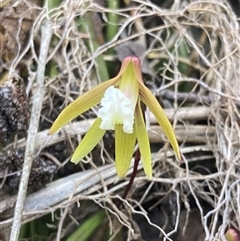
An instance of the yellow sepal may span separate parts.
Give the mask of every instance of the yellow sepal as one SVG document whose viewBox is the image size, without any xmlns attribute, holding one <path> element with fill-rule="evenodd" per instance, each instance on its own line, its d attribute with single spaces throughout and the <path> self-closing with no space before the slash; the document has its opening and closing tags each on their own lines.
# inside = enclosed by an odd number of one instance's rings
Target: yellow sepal
<svg viewBox="0 0 240 241">
<path fill-rule="evenodd" d="M 144 170 L 146 175 L 150 178 L 152 177 L 152 172 L 151 157 L 151 153 L 149 140 L 147 132 L 146 127 L 143 116 L 141 108 L 140 100 L 138 98 L 138 100 L 135 113 L 135 124 L 136 134 L 139 146 L 139 149 L 141 154 L 141 158 L 143 165 Z"/>
<path fill-rule="evenodd" d="M 82 160 L 85 156 L 93 150 L 93 149 L 98 143 L 102 138 L 106 131 L 99 128 L 101 122 L 101 118 L 97 118 L 86 134 L 83 139 L 78 146 L 73 155 L 70 162 L 77 163 Z"/>
<path fill-rule="evenodd" d="M 135 131 L 131 134 L 127 134 L 123 132 L 122 128 L 122 124 L 115 124 L 115 147 L 116 169 L 117 175 L 121 178 L 125 176 L 129 168 L 134 150 L 134 148 L 136 141 L 136 136 Z"/>
<path fill-rule="evenodd" d="M 139 88 L 140 86 L 140 98 L 144 103 L 150 110 L 156 118 L 163 131 L 167 137 L 172 146 L 172 147 L 174 150 L 178 159 L 181 160 L 181 156 L 178 143 L 176 139 L 175 134 L 171 125 L 162 108 L 150 90 L 140 83 Z"/>
</svg>

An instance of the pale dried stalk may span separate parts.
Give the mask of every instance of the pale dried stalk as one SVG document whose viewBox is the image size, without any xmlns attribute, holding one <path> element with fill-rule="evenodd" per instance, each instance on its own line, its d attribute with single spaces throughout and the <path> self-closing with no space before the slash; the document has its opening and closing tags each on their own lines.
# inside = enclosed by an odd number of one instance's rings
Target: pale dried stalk
<svg viewBox="0 0 240 241">
<path fill-rule="evenodd" d="M 33 91 L 33 97 L 31 113 L 27 140 L 26 145 L 25 155 L 23 167 L 21 180 L 16 204 L 15 208 L 13 221 L 12 228 L 10 236 L 10 241 L 19 241 L 19 235 L 20 231 L 24 205 L 25 201 L 29 178 L 31 170 L 33 159 L 34 161 L 35 146 L 38 130 L 40 115 L 42 107 L 42 104 L 44 96 L 44 81 L 45 67 L 46 65 L 49 46 L 51 40 L 52 32 L 52 24 L 47 20 L 43 25 L 41 31 L 42 36 L 41 41 L 40 55 L 39 57 L 37 78 L 36 85 Z"/>
<path fill-rule="evenodd" d="M 94 121 L 96 119 L 88 119 L 82 121 L 70 123 L 70 124 L 65 126 L 64 130 L 64 134 L 59 133 L 51 136 L 50 140 L 47 140 L 48 129 L 37 133 L 35 148 L 38 149 L 56 144 L 66 139 L 66 134 L 70 136 L 79 135 L 84 135 L 88 130 Z M 177 119 L 183 121 L 183 120 L 188 121 L 207 120 L 212 110 L 208 107 L 200 106 L 198 107 L 184 107 L 177 110 L 173 109 L 166 109 L 165 112 L 169 120 L 172 121 L 176 118 Z M 181 142 L 187 141 L 195 143 L 194 138 L 197 136 L 196 143 L 206 143 L 206 138 L 214 135 L 214 131 L 211 127 L 203 126 L 197 128 L 196 125 L 191 127 L 177 126 L 175 128 L 178 139 Z M 160 127 L 151 125 L 149 132 L 149 136 L 150 142 L 162 142 L 162 135 L 160 136 L 162 132 Z M 24 148 L 26 145 L 26 140 L 23 138 L 16 143 L 10 144 L 7 149 L 14 145 L 15 145 L 19 148 Z M 155 117 L 150 113 L 150 123 L 152 124 L 156 123 Z"/>
</svg>

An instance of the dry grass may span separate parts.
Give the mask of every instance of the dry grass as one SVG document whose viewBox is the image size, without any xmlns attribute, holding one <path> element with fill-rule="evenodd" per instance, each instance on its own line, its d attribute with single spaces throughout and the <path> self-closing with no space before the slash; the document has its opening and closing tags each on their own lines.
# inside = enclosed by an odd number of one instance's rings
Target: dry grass
<svg viewBox="0 0 240 241">
<path fill-rule="evenodd" d="M 78 175 L 74 174 L 54 182 L 38 192 L 28 195 L 23 218 L 23 223 L 60 208 L 63 212 L 56 236 L 61 237 L 63 223 L 72 204 L 84 200 L 91 200 L 115 216 L 121 224 L 128 228 L 128 241 L 136 236 L 137 229 L 131 220 L 134 214 L 142 215 L 150 224 L 159 230 L 163 240 L 171 240 L 171 234 L 176 232 L 180 223 L 182 207 L 189 216 L 193 205 L 199 210 L 205 239 L 210 241 L 222 239 L 227 228 L 233 227 L 239 231 L 240 209 L 240 132 L 239 128 L 240 118 L 240 64 L 239 57 L 240 51 L 239 22 L 231 7 L 225 0 L 199 1 L 176 1 L 171 4 L 166 1 L 165 6 L 160 7 L 148 1 L 134 1 L 126 8 L 111 10 L 92 1 L 76 1 L 70 0 L 64 2 L 47 16 L 53 25 L 54 39 L 49 51 L 48 60 L 50 67 L 57 66 L 57 72 L 45 79 L 46 90 L 43 102 L 42 119 L 49 126 L 61 109 L 77 97 L 103 80 L 102 70 L 99 66 L 103 59 L 109 64 L 119 63 L 127 44 L 127 54 L 137 54 L 143 61 L 146 83 L 158 97 L 162 98 L 165 105 L 169 105 L 168 116 L 172 121 L 180 142 L 185 164 L 177 163 L 170 147 L 163 143 L 165 139 L 158 127 L 156 127 L 154 118 L 150 115 L 149 136 L 154 145 L 153 157 L 154 177 L 151 181 L 144 177 L 139 166 L 139 174 L 134 183 L 133 191 L 124 202 L 125 211 L 118 210 L 112 200 L 119 198 L 122 188 L 127 184 L 127 180 L 119 181 L 111 164 L 106 164 L 102 167 L 97 167 L 92 161 L 92 154 L 86 160 L 93 168 Z M 87 130 L 92 120 L 88 115 L 84 119 L 67 126 L 60 137 L 54 136 L 46 142 L 47 127 L 38 132 L 36 146 L 37 150 L 55 145 L 65 139 L 66 147 L 74 149 L 77 142 Z M 175 209 L 173 229 L 169 231 L 151 221 L 147 213 L 145 204 L 156 197 L 160 200 L 147 210 L 150 211 L 165 200 L 174 201 L 173 210 Z M 39 29 L 47 15 L 46 9 L 42 9 L 33 26 L 32 38 L 28 45 L 31 58 L 38 62 L 36 50 L 39 39 Z M 100 24 L 111 25 L 108 19 L 110 11 L 119 16 L 118 31 L 110 42 L 102 41 L 103 35 Z M 99 160 L 105 163 L 112 163 L 114 158 L 106 147 L 106 142 L 102 142 Z M 27 90 L 33 101 L 35 97 L 31 95 L 31 90 L 34 86 L 35 73 L 28 67 L 29 75 Z M 14 70 L 21 60 L 18 55 L 14 60 L 9 72 Z M 0 222 L 3 228 L 9 226 L 12 218 Z M 107 51 L 115 47 L 119 48 L 117 56 Z M 63 168 L 66 162 L 61 165 L 51 152 L 51 159 Z M 109 218 L 113 236 L 116 228 Z M 49 202 L 48 194 L 58 197 Z M 23 139 L 18 142 L 21 147 L 27 142 Z M 59 195 L 57 186 L 66 191 Z M 152 191 L 156 186 L 162 189 L 158 192 Z M 11 204 L 3 200 L 0 204 L 5 205 Z M 34 207 L 36 199 L 40 208 Z M 94 118 L 95 109 L 89 116 Z M 83 32 L 87 25 L 89 32 Z M 93 21 L 95 28 L 88 23 Z M 69 188 L 61 186 L 67 183 Z M 208 210 L 204 210 L 207 202 Z M 12 196 L 13 203 L 16 197 Z"/>
</svg>

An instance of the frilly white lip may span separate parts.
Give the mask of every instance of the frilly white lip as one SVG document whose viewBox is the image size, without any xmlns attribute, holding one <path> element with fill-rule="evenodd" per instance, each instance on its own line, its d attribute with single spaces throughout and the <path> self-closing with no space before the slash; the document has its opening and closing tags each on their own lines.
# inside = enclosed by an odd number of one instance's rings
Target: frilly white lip
<svg viewBox="0 0 240 241">
<path fill-rule="evenodd" d="M 101 106 L 102 106 L 98 111 L 98 116 L 102 121 L 100 125 L 100 128 L 104 130 L 114 130 L 115 128 L 115 124 L 122 124 L 123 126 L 123 131 L 128 134 L 129 134 L 133 133 L 134 115 L 134 111 L 135 107 L 131 102 L 124 94 L 122 91 L 112 86 L 105 91 L 104 96 L 101 101 Z"/>
</svg>

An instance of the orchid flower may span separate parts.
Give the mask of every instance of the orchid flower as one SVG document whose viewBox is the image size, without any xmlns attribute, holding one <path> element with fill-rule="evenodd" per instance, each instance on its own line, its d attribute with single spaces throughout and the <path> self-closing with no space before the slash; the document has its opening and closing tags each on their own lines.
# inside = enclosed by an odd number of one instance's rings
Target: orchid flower
<svg viewBox="0 0 240 241">
<path fill-rule="evenodd" d="M 144 170 L 147 176 L 151 179 L 152 175 L 151 153 L 149 140 L 141 106 L 141 101 L 148 107 L 155 117 L 172 146 L 179 161 L 181 156 L 178 144 L 172 127 L 163 110 L 153 94 L 144 84 L 142 78 L 140 61 L 137 57 L 129 56 L 123 60 L 120 71 L 116 77 L 102 83 L 85 93 L 70 104 L 62 111 L 53 124 L 49 132 L 51 134 L 57 132 L 60 128 L 79 115 L 88 110 L 92 107 L 100 103 L 101 107 L 98 111 L 96 119 L 82 140 L 72 156 L 71 162 L 77 163 L 85 157 L 99 142 L 107 130 L 115 130 L 115 154 L 116 172 L 120 178 L 125 176 L 129 168 L 136 142 L 138 143 Z"/>
</svg>

